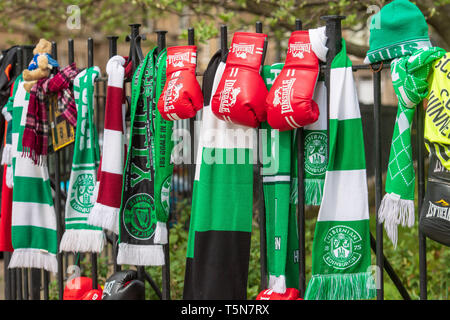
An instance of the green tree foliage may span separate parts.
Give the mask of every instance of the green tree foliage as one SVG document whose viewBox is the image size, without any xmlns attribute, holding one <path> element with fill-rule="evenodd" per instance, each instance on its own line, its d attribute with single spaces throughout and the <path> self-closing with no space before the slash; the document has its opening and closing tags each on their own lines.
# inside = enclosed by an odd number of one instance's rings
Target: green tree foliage
<svg viewBox="0 0 450 320">
<path fill-rule="evenodd" d="M 295 18 L 302 19 L 304 28 L 312 28 L 322 24 L 320 17 L 326 15 L 343 15 L 347 17 L 343 22 L 343 29 L 359 31 L 367 27 L 367 21 L 374 12 L 390 1 L 384 0 L 257 0 L 250 1 L 212 0 L 164 0 L 160 1 L 142 0 L 64 0 L 60 1 L 42 0 L 38 1 L 26 0 L 1 0 L 0 5 L 0 30 L 25 34 L 33 44 L 40 37 L 52 38 L 92 34 L 101 35 L 112 34 L 124 36 L 128 31 L 128 23 L 139 23 L 149 27 L 156 21 L 175 15 L 187 18 L 190 26 L 196 27 L 197 40 L 201 42 L 217 36 L 219 24 L 226 23 L 232 31 L 240 29 L 252 29 L 257 20 L 263 21 L 265 27 L 264 31 L 281 39 L 285 38 L 285 33 L 294 29 Z M 421 0 L 415 2 L 425 15 L 439 45 L 447 49 L 450 42 L 450 18 L 450 0 Z M 67 20 L 73 18 L 73 12 L 67 11 L 70 5 L 77 5 L 80 9 L 81 29 L 70 29 L 65 27 Z M 368 48 L 348 41 L 348 52 L 363 57 Z M 186 36 L 185 30 L 180 36 Z"/>
</svg>

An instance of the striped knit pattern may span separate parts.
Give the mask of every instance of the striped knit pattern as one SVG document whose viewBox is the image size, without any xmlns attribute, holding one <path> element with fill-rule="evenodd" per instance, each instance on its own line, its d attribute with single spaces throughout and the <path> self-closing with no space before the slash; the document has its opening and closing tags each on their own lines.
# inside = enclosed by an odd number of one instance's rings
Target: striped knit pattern
<svg viewBox="0 0 450 320">
<path fill-rule="evenodd" d="M 103 140 L 103 145 L 101 167 L 99 175 L 99 181 L 96 193 L 98 194 L 96 202 L 88 218 L 88 224 L 104 228 L 113 232 L 119 235 L 119 213 L 121 202 L 122 184 L 122 180 L 125 158 L 126 143 L 125 140 L 125 111 L 124 96 L 125 58 L 118 56 L 114 56 L 107 62 L 106 71 L 108 75 L 108 82 L 106 98 L 105 117 Z"/>
<path fill-rule="evenodd" d="M 94 109 L 94 79 L 99 76 L 100 70 L 97 66 L 84 70 L 78 74 L 73 83 L 74 94 L 77 110 L 77 122 L 74 149 L 73 160 L 65 211 L 65 231 L 61 240 L 60 247 L 60 251 L 79 252 L 95 252 L 99 253 L 103 250 L 104 244 L 104 235 L 101 228 L 92 226 L 87 224 L 87 220 L 94 203 L 94 190 L 97 177 L 97 171 L 99 163 L 99 150 L 97 132 L 93 119 Z"/>
<path fill-rule="evenodd" d="M 362 125 L 356 90 L 352 73 L 351 62 L 346 55 L 345 42 L 343 41 L 342 49 L 332 62 L 330 80 L 329 153 L 329 160 L 325 180 L 323 198 L 319 213 L 315 231 L 312 254 L 312 277 L 308 284 L 305 299 L 316 300 L 370 299 L 374 296 L 375 290 L 369 268 L 371 263 L 369 225 L 369 214 L 365 159 Z"/>
<path fill-rule="evenodd" d="M 57 262 L 56 258 L 57 248 L 56 217 L 53 202 L 47 166 L 36 166 L 31 159 L 22 157 L 22 145 L 21 141 L 24 130 L 29 98 L 29 94 L 24 90 L 22 76 L 18 76 L 18 86 L 14 96 L 12 137 L 14 186 L 13 191 L 12 222 L 12 242 L 14 251 L 9 264 L 9 268 L 21 267 L 30 268 L 42 268 L 48 271 L 57 272 Z"/>
</svg>

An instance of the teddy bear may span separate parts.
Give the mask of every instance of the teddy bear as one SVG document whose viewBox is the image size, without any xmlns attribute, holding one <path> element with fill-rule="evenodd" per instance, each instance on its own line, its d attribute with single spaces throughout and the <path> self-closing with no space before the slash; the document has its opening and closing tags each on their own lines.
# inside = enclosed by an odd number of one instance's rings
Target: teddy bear
<svg viewBox="0 0 450 320">
<path fill-rule="evenodd" d="M 27 92 L 30 92 L 34 84 L 40 79 L 48 77 L 53 67 L 58 67 L 58 63 L 50 55 L 52 48 L 51 42 L 50 42 L 45 39 L 40 39 L 33 51 L 34 56 L 27 69 L 23 71 L 22 75 L 25 82 L 24 87 Z"/>
</svg>

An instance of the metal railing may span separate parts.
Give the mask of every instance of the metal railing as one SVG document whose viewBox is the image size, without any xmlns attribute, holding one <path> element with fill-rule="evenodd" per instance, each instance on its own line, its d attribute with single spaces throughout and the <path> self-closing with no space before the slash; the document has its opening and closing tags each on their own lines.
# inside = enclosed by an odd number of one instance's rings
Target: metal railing
<svg viewBox="0 0 450 320">
<path fill-rule="evenodd" d="M 381 63 L 374 65 L 353 65 L 354 72 L 364 69 L 372 69 L 374 101 L 373 106 L 374 166 L 376 235 L 371 235 L 371 247 L 376 256 L 376 264 L 379 270 L 385 270 L 403 299 L 412 299 L 383 251 L 383 225 L 379 223 L 378 212 L 383 193 L 381 150 L 381 70 L 389 68 L 389 64 Z M 10 253 L 4 252 L 5 298 L 10 300 L 49 299 L 50 273 L 39 269 L 7 269 Z M 57 220 L 57 233 L 59 242 L 64 230 L 64 206 L 70 172 L 70 159 L 72 159 L 73 145 L 52 154 L 49 158 L 49 166 Z M 190 163 L 175 164 L 171 195 L 171 217 L 179 199 L 188 199 L 191 203 L 195 168 L 194 153 L 195 137 L 194 126 L 195 118 L 187 120 L 180 120 L 175 123 L 175 128 L 181 128 L 190 131 Z M 300 296 L 304 297 L 306 286 L 305 212 L 303 177 L 304 171 L 303 154 L 302 127 L 298 131 L 298 169 L 299 175 L 297 212 L 299 241 L 299 286 Z M 324 77 L 329 99 L 330 71 L 331 61 L 340 50 L 341 42 L 341 22 L 344 16 L 325 16 L 326 29 L 328 53 L 326 63 L 321 65 L 320 71 Z M 424 196 L 425 177 L 424 172 L 423 109 L 417 108 L 416 117 L 416 139 L 415 143 L 418 181 L 418 204 L 420 209 Z M 166 265 L 162 267 L 162 288 L 158 287 L 152 278 L 143 267 L 137 267 L 139 277 L 149 284 L 159 298 L 166 300 L 170 299 L 170 259 L 169 244 L 165 244 L 164 249 Z M 264 198 L 259 203 L 260 243 L 260 259 L 261 289 L 267 288 L 267 275 L 265 217 Z M 64 282 L 68 279 L 65 275 L 71 259 L 73 264 L 80 266 L 83 254 L 58 253 L 58 272 L 56 276 L 59 300 L 63 298 Z M 106 89 L 107 77 L 98 77 L 95 86 L 95 119 L 99 133 L 102 132 L 102 121 L 106 99 Z M 140 42 L 146 38 L 139 33 L 140 24 L 131 24 L 131 33 L 125 38 L 130 44 L 130 56 L 133 62 L 133 71 L 143 58 Z M 420 299 L 427 299 L 426 238 L 419 230 L 419 239 Z M 122 269 L 116 262 L 117 246 L 117 236 L 111 233 L 105 233 L 108 244 L 102 254 L 108 256 L 115 272 Z M 21 70 L 25 69 L 32 56 L 32 46 L 21 46 L 17 66 Z M 97 288 L 98 278 L 97 254 L 93 252 L 90 256 L 93 288 Z M 227 28 L 224 24 L 220 29 L 220 41 L 222 52 L 226 52 L 228 47 Z M 88 67 L 93 66 L 94 49 L 93 38 L 88 38 L 87 44 Z M 117 55 L 117 36 L 108 36 L 109 57 Z M 380 272 L 377 293 L 377 300 L 384 300 L 384 283 L 383 272 Z M 159 51 L 166 46 L 166 31 L 156 31 Z M 73 63 L 75 57 L 73 40 L 68 39 L 68 63 Z M 194 44 L 194 28 L 189 28 L 188 33 L 188 44 Z M 262 187 L 262 178 L 257 176 L 259 196 L 263 196 Z M 298 30 L 302 29 L 302 22 L 298 18 L 294 27 Z M 53 57 L 57 59 L 57 45 L 53 43 Z M 262 32 L 262 25 L 259 21 L 256 25 L 256 32 Z M 259 169 L 261 164 L 257 163 L 255 169 Z"/>
</svg>

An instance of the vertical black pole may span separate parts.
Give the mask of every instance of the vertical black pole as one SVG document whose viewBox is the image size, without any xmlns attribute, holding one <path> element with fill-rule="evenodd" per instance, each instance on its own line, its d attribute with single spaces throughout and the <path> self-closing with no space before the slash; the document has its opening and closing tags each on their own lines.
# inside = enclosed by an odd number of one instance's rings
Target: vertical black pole
<svg viewBox="0 0 450 320">
<path fill-rule="evenodd" d="M 113 233 L 112 237 L 113 241 L 112 247 L 113 263 L 113 269 L 114 273 L 121 270 L 121 266 L 117 264 L 118 242 L 118 237 L 117 235 Z M 117 55 L 117 44 L 118 36 L 108 36 L 107 39 L 108 39 L 109 49 L 109 58 L 113 57 L 113 56 Z M 105 96 L 107 88 L 106 90 L 104 90 Z"/>
<path fill-rule="evenodd" d="M 189 119 L 190 144 L 190 158 L 191 162 L 189 168 L 189 186 L 190 190 L 189 195 L 191 198 L 191 209 L 192 207 L 193 187 L 195 172 L 195 160 L 196 156 L 195 151 L 195 124 L 196 116 Z M 194 28 L 188 28 L 188 45 L 195 45 L 195 32 Z M 198 55 L 199 53 L 197 49 L 197 63 L 198 61 Z"/>
<path fill-rule="evenodd" d="M 374 137 L 375 159 L 375 202 L 376 224 L 376 255 L 377 273 L 376 277 L 377 293 L 377 300 L 384 300 L 384 265 L 383 242 L 383 227 L 382 223 L 379 223 L 379 218 L 378 213 L 382 198 L 382 174 L 381 151 L 381 76 L 381 71 L 373 72 L 374 105 Z"/>
<path fill-rule="evenodd" d="M 16 274 L 17 295 L 17 300 L 23 300 L 23 296 L 22 277 L 22 268 L 15 268 L 14 270 Z"/>
<path fill-rule="evenodd" d="M 55 151 L 54 163 L 55 167 L 55 202 L 54 204 L 57 222 L 57 234 L 58 246 L 61 240 L 63 232 L 63 222 L 61 208 L 61 197 L 60 174 L 60 155 L 59 151 Z M 62 300 L 63 296 L 64 279 L 63 274 L 64 274 L 63 265 L 63 254 L 58 251 L 57 255 L 58 271 L 57 275 L 58 279 L 58 283 L 59 299 Z M 57 46 L 55 42 L 52 42 L 52 57 L 57 61 Z"/>
<path fill-rule="evenodd" d="M 92 276 L 91 274 L 92 282 L 92 287 L 93 289 L 97 289 L 98 285 L 97 264 L 97 253 L 91 253 L 91 258 Z M 92 38 L 88 38 L 87 42 L 88 64 L 88 68 L 93 67 L 94 65 L 94 45 L 93 40 Z"/>
<path fill-rule="evenodd" d="M 297 214 L 299 243 L 298 259 L 299 267 L 299 294 L 301 298 L 304 298 L 306 287 L 306 258 L 305 235 L 305 207 L 304 200 L 305 196 L 304 191 L 304 157 L 303 128 L 301 127 L 296 129 L 297 131 L 297 148 L 298 146 L 297 155 L 297 169 L 298 173 L 297 190 L 298 195 L 297 204 L 297 208 L 298 216 Z M 300 19 L 296 19 L 295 24 L 295 30 L 302 30 L 302 22 Z"/>
<path fill-rule="evenodd" d="M 420 218 L 420 210 L 422 206 L 425 193 L 425 184 L 424 161 L 425 150 L 424 149 L 424 114 L 423 105 L 421 104 L 417 106 L 416 117 L 416 124 L 417 128 L 416 133 L 416 137 L 418 160 L 418 212 L 419 210 L 418 218 Z M 419 248 L 419 273 L 420 299 L 422 300 L 427 300 L 427 269 L 426 246 L 426 236 L 419 230 L 418 234 Z"/>
<path fill-rule="evenodd" d="M 10 271 L 8 268 L 9 263 L 11 254 L 10 252 L 3 252 L 4 256 L 4 296 L 5 300 L 10 300 L 11 298 L 11 286 L 10 275 Z"/>
<path fill-rule="evenodd" d="M 23 268 L 23 273 L 24 291 L 24 300 L 29 300 L 29 268 Z"/>
<path fill-rule="evenodd" d="M 258 193 L 260 198 L 259 202 L 259 218 L 260 240 L 260 290 L 266 289 L 268 285 L 267 260 L 267 246 L 266 223 L 265 204 L 264 191 L 262 179 L 262 168 L 263 166 L 260 160 L 262 157 L 262 148 L 261 125 L 257 130 L 257 140 L 256 144 L 257 150 L 257 160 L 256 165 L 257 169 Z M 263 22 L 257 21 L 255 27 L 256 33 L 263 33 L 262 23 Z M 262 67 L 264 64 L 264 60 L 262 60 Z"/>
<path fill-rule="evenodd" d="M 170 300 L 170 264 L 169 241 L 169 226 L 167 221 L 167 230 L 168 228 L 167 237 L 167 244 L 163 244 L 165 263 L 162 268 L 162 300 Z M 157 53 L 159 54 L 166 46 L 166 35 L 167 31 L 163 30 L 158 30 L 160 31 L 156 31 L 157 35 Z"/>
<path fill-rule="evenodd" d="M 117 44 L 118 36 L 107 36 L 109 47 L 109 58 L 113 57 L 113 56 L 117 55 Z"/>
<path fill-rule="evenodd" d="M 227 53 L 228 53 L 228 47 L 227 30 L 227 26 L 225 25 L 221 25 L 220 30 L 220 44 L 222 59 L 223 62 L 225 62 Z"/>
</svg>

